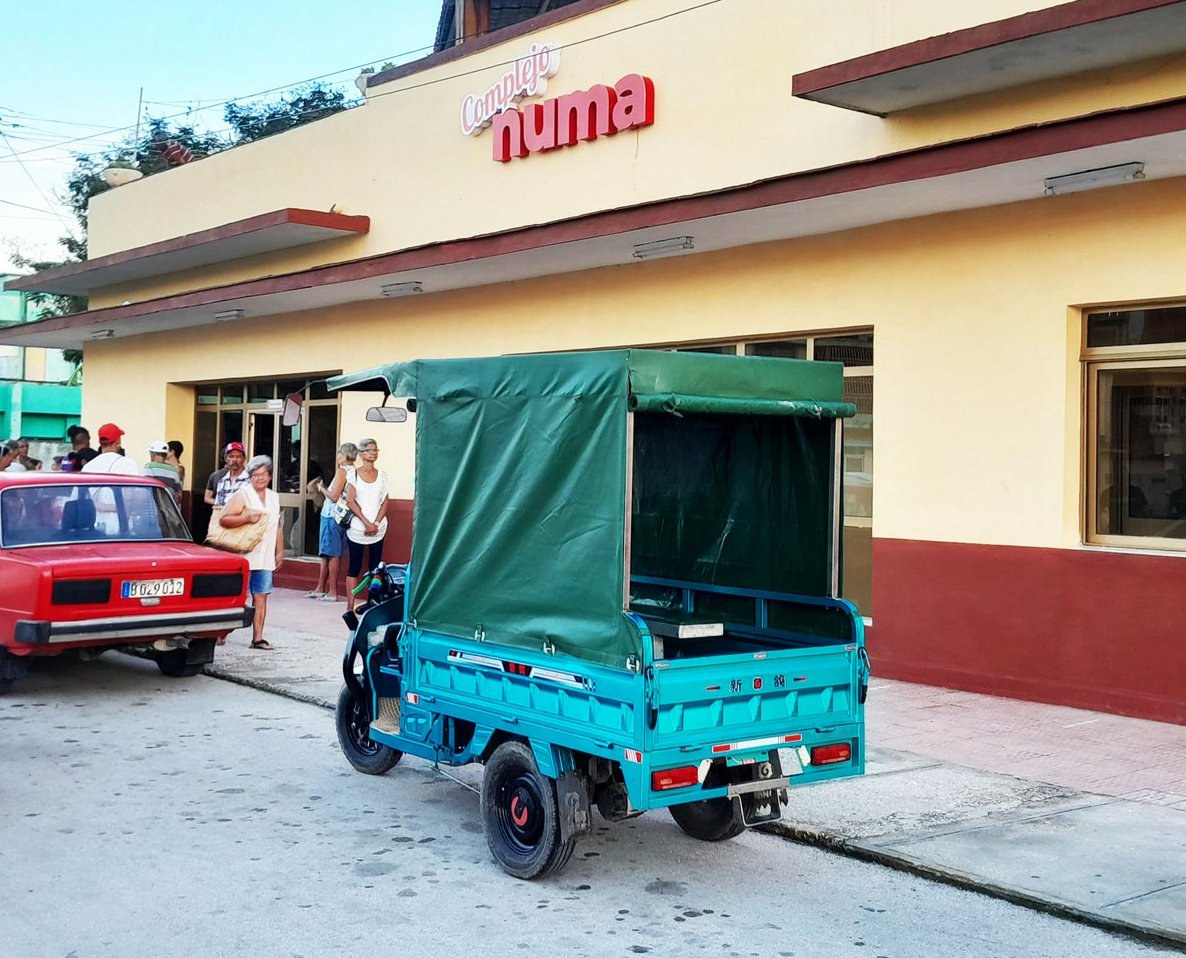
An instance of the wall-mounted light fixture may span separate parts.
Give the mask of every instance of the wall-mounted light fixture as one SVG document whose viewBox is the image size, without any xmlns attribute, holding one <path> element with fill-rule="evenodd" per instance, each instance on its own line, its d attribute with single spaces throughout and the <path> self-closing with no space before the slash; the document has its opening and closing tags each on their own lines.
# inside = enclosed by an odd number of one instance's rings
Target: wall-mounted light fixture
<svg viewBox="0 0 1186 958">
<path fill-rule="evenodd" d="M 1069 174 L 1044 178 L 1045 195 L 1057 195 L 1082 191 L 1145 179 L 1144 162 L 1132 162 L 1123 164 L 1077 172 Z"/>
<path fill-rule="evenodd" d="M 114 331 L 109 328 L 104 329 L 98 329 L 90 333 L 88 338 L 94 341 L 114 338 Z"/>
<path fill-rule="evenodd" d="M 417 280 L 382 285 L 381 290 L 381 296 L 385 298 L 392 298 L 422 293 L 423 289 L 422 282 Z"/>
<path fill-rule="evenodd" d="M 238 320 L 244 316 L 244 310 L 239 308 L 216 312 L 213 319 L 217 322 L 225 322 Z"/>
<path fill-rule="evenodd" d="M 692 236 L 678 236 L 659 240 L 637 244 L 633 248 L 633 257 L 641 259 L 654 258 L 677 254 L 687 250 L 695 249 Z"/>
</svg>

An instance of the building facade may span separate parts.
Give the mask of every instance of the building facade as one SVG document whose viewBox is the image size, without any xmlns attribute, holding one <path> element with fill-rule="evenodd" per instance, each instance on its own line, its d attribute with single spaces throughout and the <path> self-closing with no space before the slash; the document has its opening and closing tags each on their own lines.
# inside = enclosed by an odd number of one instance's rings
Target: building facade
<svg viewBox="0 0 1186 958">
<path fill-rule="evenodd" d="M 317 378 L 397 359 L 642 345 L 840 360 L 859 417 L 846 430 L 846 591 L 867 614 L 874 670 L 881 675 L 1186 723 L 1186 650 L 1180 589 L 1186 569 L 1186 281 L 1180 268 L 1186 188 L 1186 1 L 1078 0 L 1054 6 L 1015 0 L 940 5 L 926 0 L 717 0 L 580 0 L 367 79 L 365 106 L 100 194 L 90 208 L 90 261 L 17 282 L 21 288 L 90 293 L 89 313 L 34 323 L 7 341 L 86 349 L 85 419 L 122 423 L 130 451 L 161 435 L 191 440 L 195 490 L 232 437 L 275 457 L 293 556 L 309 555 L 316 527 L 310 485 L 340 439 L 380 433 L 381 464 L 392 476 L 392 558 L 406 556 L 414 488 L 412 429 L 366 425 L 367 396 L 324 394 Z M 290 390 L 306 392 L 302 423 L 286 430 L 277 408 Z"/>
</svg>

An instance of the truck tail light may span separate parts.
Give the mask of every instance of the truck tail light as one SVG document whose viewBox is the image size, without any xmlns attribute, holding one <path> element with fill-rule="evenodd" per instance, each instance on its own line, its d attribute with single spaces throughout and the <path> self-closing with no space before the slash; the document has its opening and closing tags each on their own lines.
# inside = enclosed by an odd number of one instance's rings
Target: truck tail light
<svg viewBox="0 0 1186 958">
<path fill-rule="evenodd" d="M 651 780 L 652 790 L 659 791 L 687 787 L 698 784 L 698 766 L 689 766 L 652 772 Z"/>
<path fill-rule="evenodd" d="M 849 762 L 851 758 L 851 747 L 849 743 L 836 743 L 812 748 L 810 753 L 812 766 L 826 765 Z"/>
</svg>

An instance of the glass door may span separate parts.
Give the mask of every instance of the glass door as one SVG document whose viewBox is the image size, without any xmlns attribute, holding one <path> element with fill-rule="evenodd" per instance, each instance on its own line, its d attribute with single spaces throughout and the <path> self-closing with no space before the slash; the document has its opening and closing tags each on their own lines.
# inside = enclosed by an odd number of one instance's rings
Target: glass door
<svg viewBox="0 0 1186 958">
<path fill-rule="evenodd" d="M 303 495 L 303 474 L 300 450 L 300 424 L 290 427 L 283 427 L 279 411 L 248 410 L 247 456 L 268 455 L 273 461 L 273 488 L 279 495 L 284 527 L 285 556 L 303 555 L 304 528 L 302 503 Z"/>
</svg>

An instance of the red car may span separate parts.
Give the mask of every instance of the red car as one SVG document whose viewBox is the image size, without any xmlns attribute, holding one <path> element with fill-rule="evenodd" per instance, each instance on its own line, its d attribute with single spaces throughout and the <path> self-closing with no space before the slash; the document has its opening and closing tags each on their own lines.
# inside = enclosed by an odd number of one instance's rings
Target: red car
<svg viewBox="0 0 1186 958">
<path fill-rule="evenodd" d="M 232 630 L 252 624 L 254 610 L 246 604 L 249 565 L 245 558 L 194 544 L 170 492 L 156 480 L 118 475 L 0 472 L 0 692 L 26 673 L 29 656 L 56 655 L 71 649 L 95 656 L 110 648 L 131 650 L 153 658 L 164 675 L 192 676 L 213 659 L 214 646 Z"/>
</svg>

